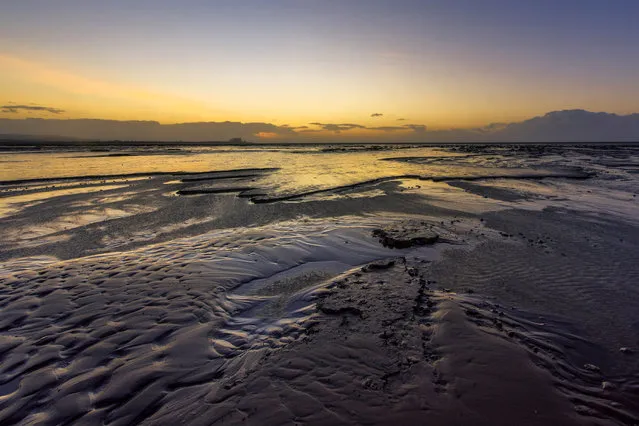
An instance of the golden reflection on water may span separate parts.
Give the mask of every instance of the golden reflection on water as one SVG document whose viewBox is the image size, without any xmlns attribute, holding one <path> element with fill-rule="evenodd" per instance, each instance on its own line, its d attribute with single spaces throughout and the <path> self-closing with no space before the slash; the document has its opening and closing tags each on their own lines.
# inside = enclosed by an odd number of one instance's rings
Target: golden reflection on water
<svg viewBox="0 0 639 426">
<path fill-rule="evenodd" d="M 179 172 L 202 172 L 254 168 L 279 168 L 276 172 L 267 174 L 256 181 L 256 186 L 269 192 L 290 193 L 352 184 L 373 179 L 411 174 L 417 175 L 438 176 L 472 172 L 471 167 L 462 172 L 459 165 L 428 165 L 391 161 L 378 161 L 384 158 L 413 156 L 424 157 L 449 157 L 459 155 L 431 148 L 420 148 L 389 151 L 337 152 L 300 151 L 300 149 L 249 149 L 207 148 L 184 154 L 167 155 L 147 154 L 124 156 L 97 156 L 93 152 L 77 153 L 25 153 L 1 155 L 0 161 L 6 160 L 0 172 L 0 181 L 81 176 L 123 175 L 134 173 Z"/>
<path fill-rule="evenodd" d="M 37 202 L 49 199 L 55 197 L 70 195 L 104 191 L 126 187 L 126 185 L 103 185 L 101 186 L 97 186 L 63 189 L 54 189 L 43 192 L 39 192 L 9 196 L 0 198 L 0 218 L 21 210 L 27 206 L 37 204 Z"/>
</svg>

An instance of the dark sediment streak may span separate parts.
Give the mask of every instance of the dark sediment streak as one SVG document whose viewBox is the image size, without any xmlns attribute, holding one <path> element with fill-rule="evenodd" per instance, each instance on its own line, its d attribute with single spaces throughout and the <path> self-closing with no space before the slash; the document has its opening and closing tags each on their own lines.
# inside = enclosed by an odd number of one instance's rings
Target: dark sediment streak
<svg viewBox="0 0 639 426">
<path fill-rule="evenodd" d="M 142 177 L 165 176 L 211 175 L 213 176 L 229 174 L 228 178 L 235 177 L 247 177 L 245 176 L 233 176 L 232 174 L 243 172 L 262 172 L 266 173 L 278 170 L 274 168 L 249 168 L 245 169 L 222 170 L 199 172 L 187 172 L 183 171 L 169 172 L 159 172 L 137 173 L 124 174 L 104 175 L 94 175 L 72 176 L 49 178 L 41 178 L 14 180 L 10 180 L 0 181 L 0 185 L 5 185 L 24 184 L 63 181 L 86 180 L 111 179 Z"/>
<path fill-rule="evenodd" d="M 448 185 L 465 190 L 470 193 L 497 200 L 506 201 L 516 201 L 528 199 L 529 195 L 520 194 L 511 190 L 491 187 L 478 184 L 468 181 L 447 181 Z"/>
<path fill-rule="evenodd" d="M 185 189 L 181 189 L 176 192 L 179 195 L 190 195 L 213 194 L 218 194 L 233 193 L 240 192 L 240 193 L 254 190 L 256 188 L 248 187 L 231 187 L 229 188 L 215 188 Z"/>
<path fill-rule="evenodd" d="M 240 197 L 250 198 L 251 202 L 256 204 L 271 203 L 298 199 L 306 196 L 327 193 L 346 191 L 369 185 L 374 185 L 380 183 L 405 179 L 412 179 L 416 180 L 437 182 L 460 181 L 478 181 L 494 179 L 535 180 L 540 180 L 553 178 L 557 178 L 583 180 L 591 178 L 593 175 L 589 173 L 576 171 L 567 173 L 529 174 L 514 175 L 504 174 L 502 175 L 498 174 L 482 176 L 426 176 L 410 174 L 386 177 L 364 181 L 353 184 L 309 191 L 287 195 L 263 198 L 249 193 L 239 193 Z"/>
<path fill-rule="evenodd" d="M 253 178 L 263 176 L 263 174 L 258 174 L 254 173 L 250 174 L 237 174 L 233 173 L 233 174 L 217 176 L 207 176 L 201 177 L 185 178 L 181 179 L 181 182 L 186 183 L 190 182 L 194 182 L 214 180 L 219 180 L 237 178 Z M 277 170 L 276 168 L 271 171 Z M 269 171 L 266 168 L 265 171 Z"/>
</svg>

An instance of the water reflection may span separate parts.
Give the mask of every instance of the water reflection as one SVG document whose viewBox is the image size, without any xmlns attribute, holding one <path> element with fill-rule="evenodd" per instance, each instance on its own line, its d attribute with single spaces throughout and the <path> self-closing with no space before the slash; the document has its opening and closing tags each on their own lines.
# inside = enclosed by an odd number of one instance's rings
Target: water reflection
<svg viewBox="0 0 639 426">
<path fill-rule="evenodd" d="M 444 177 L 467 177 L 496 175 L 547 174 L 552 170 L 526 168 L 521 162 L 508 168 L 501 163 L 490 162 L 490 158 L 468 160 L 468 155 L 434 148 L 422 148 L 402 149 L 400 153 L 396 151 L 369 151 L 358 149 L 349 151 L 323 152 L 319 149 L 302 150 L 298 147 L 237 150 L 226 147 L 213 148 L 202 148 L 184 153 L 169 155 L 139 152 L 130 156 L 97 156 L 92 152 L 78 153 L 71 158 L 68 153 L 30 153 L 5 155 L 0 158 L 11 157 L 17 163 L 8 163 L 0 172 L 0 181 L 69 177 L 74 176 L 113 176 L 137 173 L 180 172 L 201 172 L 255 168 L 277 168 L 275 172 L 256 176 L 250 186 L 259 188 L 262 193 L 281 196 L 354 184 L 375 179 L 403 176 Z M 420 161 L 388 161 L 389 157 L 417 157 Z"/>
</svg>

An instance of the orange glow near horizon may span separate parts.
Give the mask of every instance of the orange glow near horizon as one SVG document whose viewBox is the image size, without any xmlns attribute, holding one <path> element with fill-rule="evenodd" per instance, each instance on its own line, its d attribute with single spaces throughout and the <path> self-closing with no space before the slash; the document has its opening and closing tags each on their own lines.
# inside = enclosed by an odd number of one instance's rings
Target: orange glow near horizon
<svg viewBox="0 0 639 426">
<path fill-rule="evenodd" d="M 387 102 L 386 110 L 390 110 L 397 103 L 397 112 L 390 111 L 380 118 L 370 118 L 370 111 L 384 110 L 383 99 L 375 106 L 358 105 L 356 92 L 345 94 L 343 102 L 349 107 L 327 113 L 325 109 L 331 109 L 328 100 L 334 95 L 326 94 L 320 96 L 330 96 L 323 102 L 315 102 L 318 92 L 308 92 L 309 102 L 306 106 L 296 103 L 301 101 L 300 94 L 284 92 L 280 99 L 272 94 L 261 99 L 246 103 L 246 107 L 235 101 L 221 99 L 217 102 L 210 102 L 187 95 L 183 96 L 151 87 L 143 87 L 81 74 L 56 67 L 44 62 L 28 60 L 12 55 L 0 54 L 0 96 L 3 103 L 29 104 L 36 103 L 63 109 L 66 113 L 45 118 L 85 118 L 127 120 L 150 120 L 168 124 L 184 122 L 215 121 L 267 122 L 300 126 L 316 121 L 336 123 L 356 123 L 368 126 L 391 126 L 411 122 L 427 124 L 430 129 L 439 129 L 481 126 L 493 121 L 504 121 L 523 118 L 543 112 L 543 110 L 504 112 L 499 110 L 491 111 L 474 102 L 467 105 L 458 105 L 450 101 L 445 105 L 439 98 L 440 108 L 434 108 L 417 99 L 408 97 L 404 101 L 407 105 L 403 106 L 398 102 Z M 25 118 L 35 116 L 28 112 L 0 113 L 1 118 Z M 254 105 L 264 103 L 264 110 L 257 109 Z M 354 134 L 361 133 L 355 129 L 348 132 Z M 402 122 L 397 119 L 408 117 Z M 230 97 L 232 93 L 224 95 Z"/>
<path fill-rule="evenodd" d="M 64 115 L 46 118 L 88 118 L 126 120 L 151 120 L 169 123 L 188 121 L 209 120 L 213 117 L 221 120 L 221 114 L 209 106 L 202 103 L 166 93 L 114 82 L 88 77 L 56 68 L 44 63 L 26 60 L 13 56 L 0 54 L 0 79 L 4 82 L 0 92 L 6 103 L 10 101 L 17 104 L 30 104 L 36 100 L 38 104 L 53 105 L 66 111 Z M 19 112 L 10 114 L 0 114 L 5 118 L 26 118 L 34 115 Z"/>
<path fill-rule="evenodd" d="M 410 82 L 410 91 L 395 62 L 406 60 L 404 54 L 383 51 L 380 55 L 383 66 L 373 75 L 359 76 L 355 74 L 331 75 L 314 74 L 304 67 L 289 72 L 288 79 L 279 76 L 272 84 L 268 84 L 271 74 L 253 77 L 227 76 L 233 84 L 223 84 L 224 76 L 193 79 L 162 80 L 162 76 L 152 75 L 142 83 L 134 78 L 115 79 L 111 74 L 75 70 L 42 60 L 25 59 L 13 54 L 0 54 L 0 100 L 1 104 L 42 105 L 63 110 L 60 114 L 24 110 L 9 112 L 0 110 L 0 118 L 23 118 L 34 117 L 63 119 L 86 118 L 96 119 L 156 121 L 165 124 L 192 122 L 258 122 L 296 127 L 308 125 L 310 131 L 303 131 L 292 136 L 268 131 L 256 132 L 253 137 L 262 140 L 292 139 L 323 140 L 381 140 L 394 137 L 400 140 L 413 132 L 397 128 L 391 132 L 382 129 L 411 124 L 427 125 L 429 131 L 481 127 L 490 123 L 519 121 L 553 110 L 554 105 L 538 93 L 530 93 L 525 103 L 512 99 L 512 88 L 505 84 L 496 84 L 488 90 L 490 97 L 480 90 L 481 83 L 459 80 L 453 73 L 448 81 L 440 79 L 440 85 L 430 84 L 427 76 Z M 355 123 L 368 129 L 354 128 L 342 131 L 332 131 L 308 124 L 313 122 L 328 123 Z M 560 105 L 567 108 L 580 108 L 580 103 Z M 373 117 L 372 112 L 383 111 L 383 116 Z M 374 83 L 376 78 L 383 83 Z"/>
</svg>

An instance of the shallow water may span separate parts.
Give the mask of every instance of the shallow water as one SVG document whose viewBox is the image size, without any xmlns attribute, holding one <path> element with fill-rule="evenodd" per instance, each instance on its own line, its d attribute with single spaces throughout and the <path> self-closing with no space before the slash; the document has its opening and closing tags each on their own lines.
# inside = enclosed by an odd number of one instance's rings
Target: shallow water
<svg viewBox="0 0 639 426">
<path fill-rule="evenodd" d="M 273 168 L 278 170 L 256 176 L 249 185 L 271 196 L 282 196 L 356 184 L 377 179 L 409 175 L 440 178 L 447 177 L 472 177 L 538 175 L 561 175 L 571 171 L 558 169 L 556 164 L 553 169 L 544 169 L 535 164 L 533 169 L 522 162 L 506 165 L 486 157 L 483 162 L 476 157 L 469 161 L 467 155 L 434 148 L 421 148 L 381 151 L 370 151 L 354 150 L 342 152 L 324 152 L 317 150 L 302 151 L 283 147 L 279 149 L 250 150 L 246 151 L 223 148 L 210 148 L 171 155 L 138 152 L 130 156 L 96 156 L 92 153 L 45 153 L 11 154 L 0 157 L 0 161 L 13 157 L 15 162 L 6 163 L 0 174 L 0 181 L 43 179 L 94 176 L 165 173 L 172 172 L 205 172 L 227 170 L 266 169 Z M 426 158 L 430 160 L 447 160 L 414 163 L 410 161 L 380 161 L 392 159 L 398 151 L 404 157 Z"/>
</svg>

